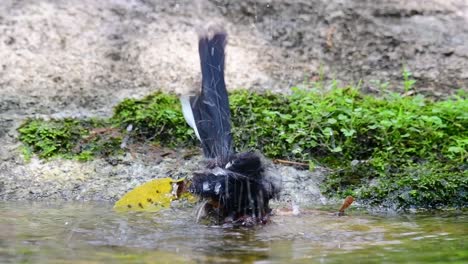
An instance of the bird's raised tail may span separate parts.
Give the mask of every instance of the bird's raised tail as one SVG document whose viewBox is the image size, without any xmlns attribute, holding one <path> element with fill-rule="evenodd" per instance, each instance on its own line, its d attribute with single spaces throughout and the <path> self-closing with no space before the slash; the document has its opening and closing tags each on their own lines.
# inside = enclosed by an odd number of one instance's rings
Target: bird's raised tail
<svg viewBox="0 0 468 264">
<path fill-rule="evenodd" d="M 205 33 L 199 37 L 199 52 L 201 65 L 202 79 L 201 95 L 188 98 L 182 96 L 181 101 L 183 108 L 184 116 L 189 124 L 194 130 L 201 142 L 205 157 L 212 159 L 216 159 L 219 165 L 224 166 L 232 153 L 232 141 L 230 119 L 229 101 L 224 79 L 225 49 L 227 35 L 224 30 L 217 30 L 212 33 Z"/>
</svg>

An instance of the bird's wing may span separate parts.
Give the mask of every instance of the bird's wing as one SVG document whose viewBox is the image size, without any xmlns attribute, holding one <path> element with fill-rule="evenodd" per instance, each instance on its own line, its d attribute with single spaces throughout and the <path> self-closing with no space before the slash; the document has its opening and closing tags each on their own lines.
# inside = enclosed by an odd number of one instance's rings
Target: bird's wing
<svg viewBox="0 0 468 264">
<path fill-rule="evenodd" d="M 199 52 L 201 65 L 202 79 L 202 86 L 201 95 L 194 97 L 190 97 L 190 102 L 192 113 L 183 113 L 190 126 L 193 121 L 188 121 L 187 116 L 192 116 L 196 127 L 195 131 L 201 141 L 205 157 L 216 159 L 222 164 L 226 164 L 232 151 L 232 138 L 231 131 L 229 101 L 224 79 L 225 44 L 226 45 L 227 34 L 222 30 L 214 33 L 210 36 L 206 35 L 200 36 L 199 43 Z M 181 99 L 182 104 L 187 110 L 187 99 Z"/>
</svg>

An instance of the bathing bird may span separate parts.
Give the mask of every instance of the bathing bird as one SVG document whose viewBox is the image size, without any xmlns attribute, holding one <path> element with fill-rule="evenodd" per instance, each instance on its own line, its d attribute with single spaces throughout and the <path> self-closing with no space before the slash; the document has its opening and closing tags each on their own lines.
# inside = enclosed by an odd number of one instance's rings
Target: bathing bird
<svg viewBox="0 0 468 264">
<path fill-rule="evenodd" d="M 191 184 L 190 191 L 201 198 L 203 202 L 199 210 L 198 219 L 203 215 L 220 224 L 231 223 L 235 225 L 253 225 L 267 222 L 270 212 L 269 201 L 278 195 L 279 191 L 278 177 L 270 169 L 266 160 L 260 153 L 253 151 L 238 153 L 234 152 L 231 128 L 231 117 L 229 105 L 229 100 L 224 78 L 225 60 L 225 49 L 227 41 L 227 34 L 224 29 L 212 28 L 200 34 L 198 43 L 202 80 L 201 90 L 199 94 L 194 96 L 181 96 L 180 99 L 185 120 L 194 131 L 200 141 L 206 163 L 203 169 L 194 173 Z"/>
</svg>

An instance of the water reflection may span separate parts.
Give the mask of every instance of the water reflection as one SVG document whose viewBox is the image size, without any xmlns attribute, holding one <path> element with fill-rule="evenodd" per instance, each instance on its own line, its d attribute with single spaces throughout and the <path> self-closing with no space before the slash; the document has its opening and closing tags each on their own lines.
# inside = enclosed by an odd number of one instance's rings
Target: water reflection
<svg viewBox="0 0 468 264">
<path fill-rule="evenodd" d="M 157 213 L 114 213 L 109 204 L 84 203 L 49 204 L 45 203 L 0 203 L 0 263 L 32 262 L 37 263 L 90 262 L 151 263 L 156 260 L 174 263 L 201 262 L 235 262 L 246 263 L 259 261 L 263 263 L 306 262 L 311 260 L 328 263 L 354 262 L 411 261 L 433 261 L 462 260 L 467 258 L 468 225 L 466 212 L 459 212 L 432 214 L 415 214 L 399 216 L 374 216 L 354 211 L 348 216 L 339 218 L 327 211 L 311 211 L 298 217 L 275 217 L 271 224 L 253 229 L 230 229 L 197 224 L 190 208 L 173 210 Z"/>
</svg>

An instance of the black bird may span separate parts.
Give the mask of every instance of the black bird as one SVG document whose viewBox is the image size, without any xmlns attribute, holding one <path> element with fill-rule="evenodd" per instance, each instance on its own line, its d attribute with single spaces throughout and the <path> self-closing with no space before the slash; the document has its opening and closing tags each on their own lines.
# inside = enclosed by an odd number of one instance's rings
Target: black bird
<svg viewBox="0 0 468 264">
<path fill-rule="evenodd" d="M 241 153 L 233 152 L 231 129 L 229 101 L 224 79 L 225 55 L 225 48 L 228 34 L 222 29 L 211 29 L 212 32 L 203 33 L 199 38 L 199 52 L 201 65 L 202 83 L 201 93 L 197 96 L 181 96 L 181 102 L 184 115 L 187 122 L 194 130 L 201 143 L 204 155 L 207 160 L 207 164 L 204 170 L 194 173 L 190 190 L 204 200 L 201 210 L 218 223 L 231 223 L 237 225 L 252 225 L 266 222 L 271 211 L 269 201 L 279 193 L 279 187 L 276 175 L 272 175 L 267 168 L 265 159 L 258 153 L 252 151 Z"/>
</svg>

